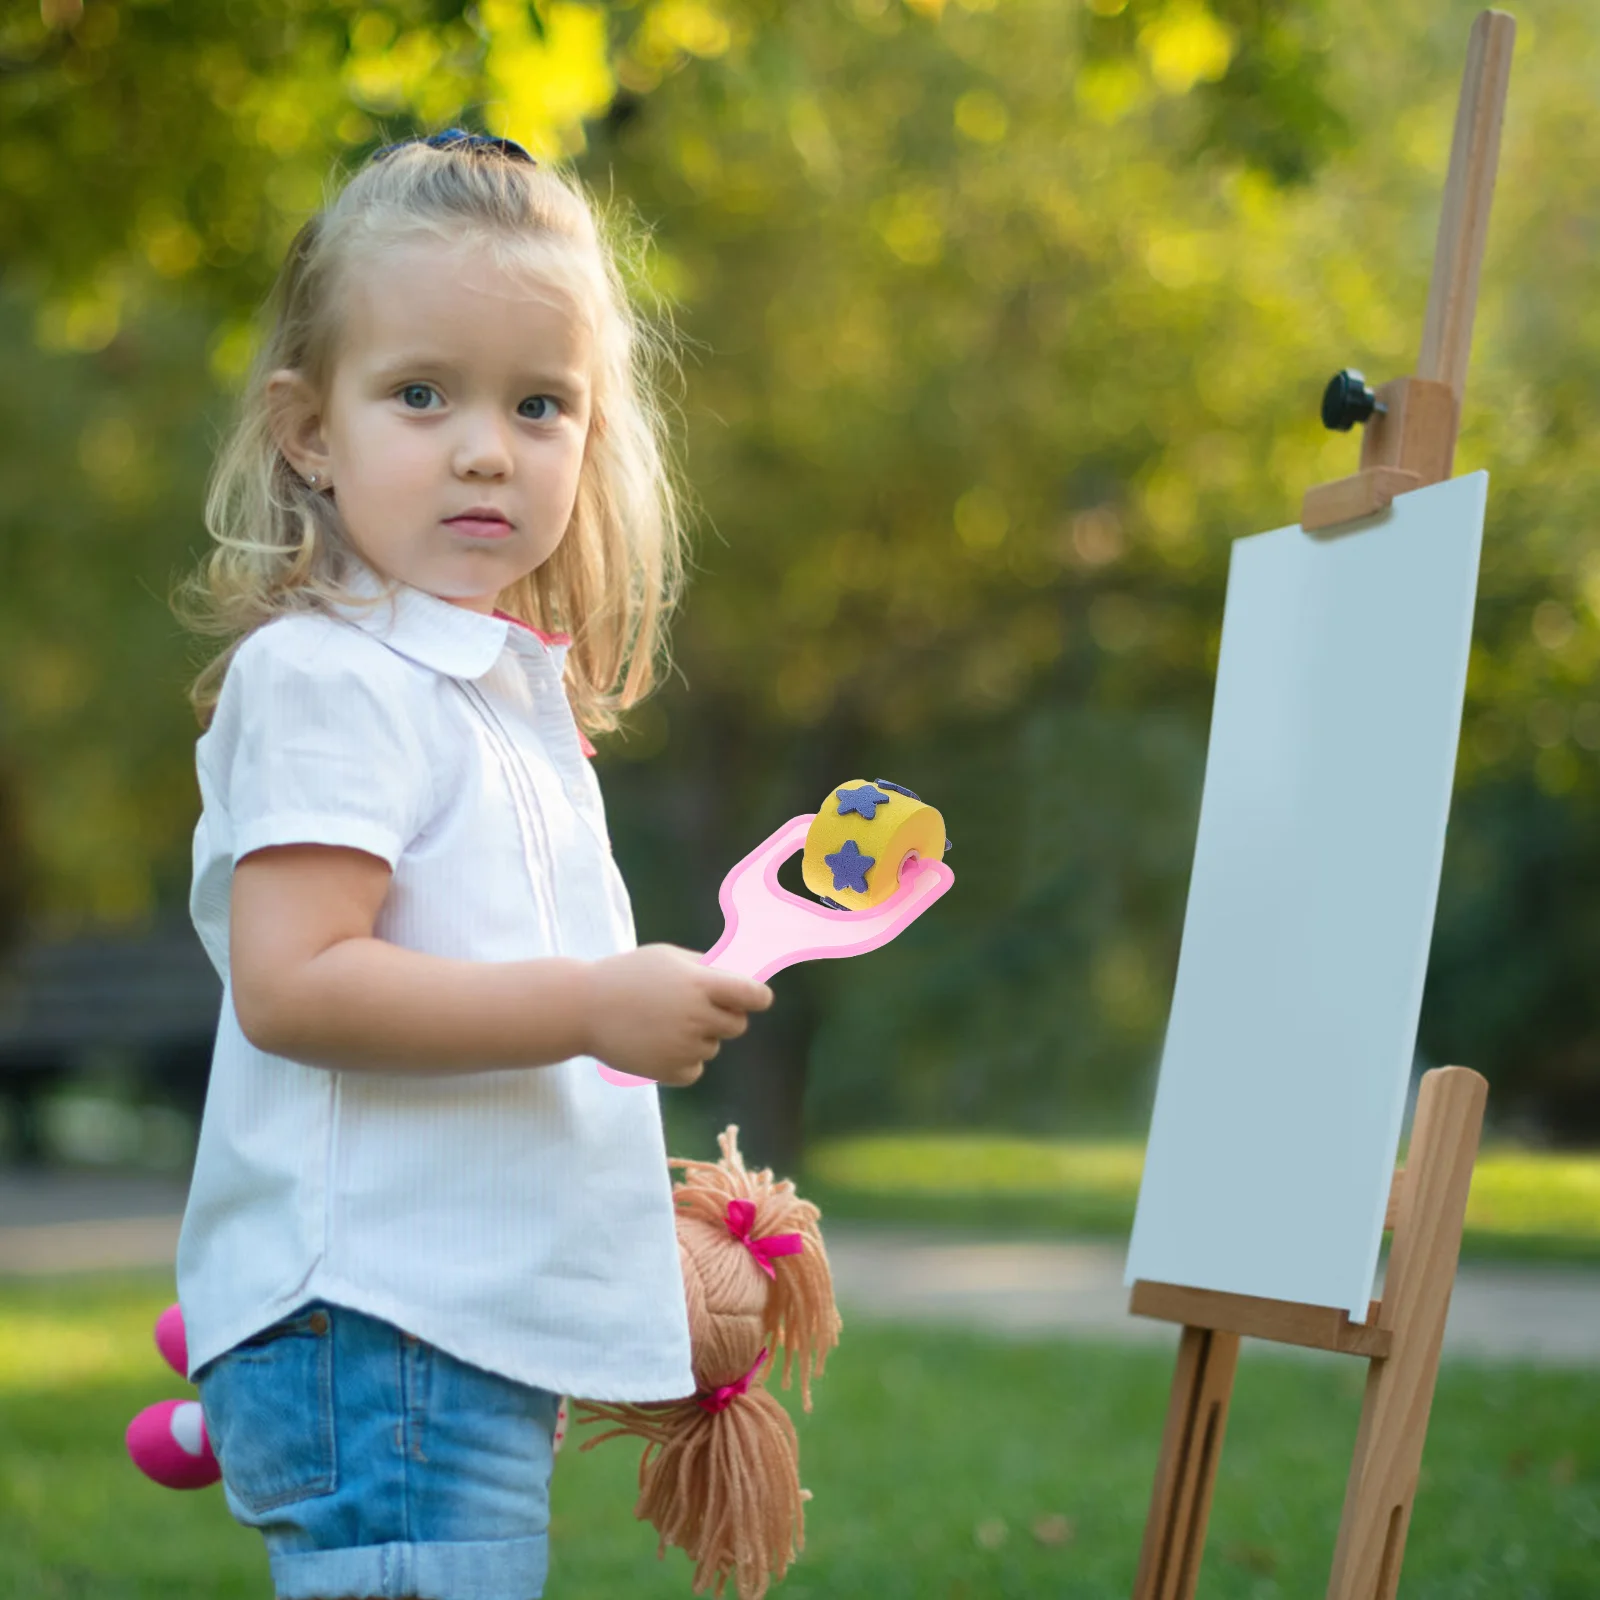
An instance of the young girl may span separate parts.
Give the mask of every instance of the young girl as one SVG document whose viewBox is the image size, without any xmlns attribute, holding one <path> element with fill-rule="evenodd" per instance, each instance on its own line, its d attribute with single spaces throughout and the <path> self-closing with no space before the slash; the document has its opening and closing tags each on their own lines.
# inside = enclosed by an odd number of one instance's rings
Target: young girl
<svg viewBox="0 0 1600 1600">
<path fill-rule="evenodd" d="M 211 484 L 206 519 L 217 546 L 179 609 L 191 626 L 235 641 L 194 685 L 203 812 L 195 836 L 191 915 L 226 988 L 177 1268 L 190 1362 L 234 1517 L 264 1532 L 277 1596 L 527 1600 L 543 1592 L 553 1427 L 560 1395 L 621 1402 L 682 1398 L 695 1390 L 657 1093 L 605 1082 L 597 1063 L 673 1086 L 687 1084 L 772 992 L 665 944 L 639 948 L 581 727 L 604 731 L 645 692 L 680 570 L 677 523 L 646 374 L 644 337 L 582 191 L 510 142 L 451 132 L 382 150 L 296 238 L 274 292 L 271 325 Z"/>
</svg>

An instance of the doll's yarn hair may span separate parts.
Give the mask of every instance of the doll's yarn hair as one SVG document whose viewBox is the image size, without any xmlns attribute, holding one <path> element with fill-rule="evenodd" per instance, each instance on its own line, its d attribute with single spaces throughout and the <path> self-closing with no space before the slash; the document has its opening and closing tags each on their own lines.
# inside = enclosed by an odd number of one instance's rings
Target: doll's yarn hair
<svg viewBox="0 0 1600 1600">
<path fill-rule="evenodd" d="M 841 1328 L 816 1207 L 798 1196 L 792 1182 L 747 1169 L 737 1147 L 737 1127 L 731 1126 L 718 1138 L 723 1157 L 717 1162 L 673 1160 L 684 1176 L 673 1190 L 697 1393 L 683 1400 L 639 1405 L 582 1403 L 575 1412 L 580 1425 L 610 1421 L 612 1429 L 586 1441 L 583 1450 L 624 1434 L 645 1439 L 635 1514 L 657 1527 L 662 1553 L 669 1544 L 684 1549 L 695 1565 L 694 1592 L 721 1595 L 731 1576 L 739 1600 L 761 1600 L 773 1580 L 782 1578 L 804 1542 L 804 1492 L 798 1476 L 798 1442 L 792 1421 L 764 1384 L 781 1351 L 785 1389 L 798 1367 L 803 1409 L 811 1410 L 810 1381 L 821 1374 Z"/>
</svg>

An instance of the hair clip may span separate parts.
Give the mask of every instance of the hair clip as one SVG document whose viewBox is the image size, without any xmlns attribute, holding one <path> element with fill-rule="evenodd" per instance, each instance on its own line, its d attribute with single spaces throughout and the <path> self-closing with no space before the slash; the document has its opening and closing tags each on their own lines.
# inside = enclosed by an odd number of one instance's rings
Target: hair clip
<svg viewBox="0 0 1600 1600">
<path fill-rule="evenodd" d="M 395 151 L 420 143 L 436 149 L 446 149 L 462 145 L 469 151 L 495 151 L 509 159 L 537 166 L 537 162 L 523 146 L 507 138 L 476 134 L 460 128 L 452 128 L 423 138 L 412 138 L 382 147 L 369 158 L 374 162 L 383 160 Z"/>
</svg>

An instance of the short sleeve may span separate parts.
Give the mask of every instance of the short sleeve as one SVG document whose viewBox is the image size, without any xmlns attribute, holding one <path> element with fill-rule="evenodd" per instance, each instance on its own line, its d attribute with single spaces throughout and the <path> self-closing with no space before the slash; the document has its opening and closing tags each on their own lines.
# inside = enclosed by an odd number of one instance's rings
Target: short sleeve
<svg viewBox="0 0 1600 1600">
<path fill-rule="evenodd" d="M 357 635 L 348 640 L 333 638 L 316 626 L 279 624 L 250 639 L 230 664 L 228 678 L 234 678 L 236 732 L 225 782 L 234 862 L 255 849 L 290 843 L 316 843 L 356 848 L 380 857 L 393 869 L 406 845 L 424 827 L 434 805 L 432 769 L 419 728 L 420 697 L 409 666 L 382 646 Z"/>
</svg>

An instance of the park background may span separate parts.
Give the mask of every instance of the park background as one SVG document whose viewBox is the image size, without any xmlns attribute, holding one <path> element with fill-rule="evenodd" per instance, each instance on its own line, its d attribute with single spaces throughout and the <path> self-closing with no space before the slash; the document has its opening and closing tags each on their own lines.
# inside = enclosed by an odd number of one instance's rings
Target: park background
<svg viewBox="0 0 1600 1600">
<path fill-rule="evenodd" d="M 1321 386 L 1342 365 L 1381 381 L 1414 370 L 1467 30 L 1478 4 L 1343 0 L 636 0 L 632 3 L 30 0 L 0 10 L 0 771 L 0 942 L 9 954 L 106 930 L 131 940 L 187 916 L 197 728 L 183 693 L 213 645 L 184 636 L 166 598 L 208 546 L 200 514 L 210 456 L 251 353 L 256 313 L 288 242 L 338 173 L 390 140 L 458 123 L 516 137 L 545 159 L 568 159 L 634 233 L 629 281 L 677 341 L 676 439 L 696 508 L 695 556 L 667 685 L 600 746 L 598 768 L 641 939 L 710 946 L 721 874 L 756 842 L 847 777 L 889 777 L 942 808 L 957 885 L 935 912 L 869 959 L 794 967 L 774 980 L 778 1003 L 668 1107 L 675 1151 L 709 1155 L 715 1128 L 738 1120 L 746 1149 L 848 1212 L 975 1217 L 1126 1228 L 1179 947 L 1231 539 L 1295 521 L 1303 489 L 1354 470 L 1357 442 L 1318 423 Z M 1524 0 L 1455 471 L 1490 470 L 1489 513 L 1457 779 L 1418 1064 L 1462 1063 L 1486 1074 L 1500 1211 L 1475 1194 L 1477 1225 L 1576 1255 L 1600 1251 L 1600 838 L 1600 457 L 1593 447 L 1600 380 L 1600 31 L 1588 0 Z M 49 1158 L 181 1170 L 193 1145 L 192 1103 L 164 1103 L 138 1062 L 99 1049 L 50 1091 Z M 1545 1502 L 1578 1497 L 1572 1583 L 1525 1592 L 1576 1597 L 1600 1567 L 1595 1458 L 1555 1448 Z M 1228 1593 L 1307 1592 L 1245 1538 Z M 1594 1416 L 1593 1381 L 1556 1400 L 1500 1397 L 1500 1410 Z M 70 1315 L 132 1327 L 145 1310 L 83 1287 Z"/>
</svg>

